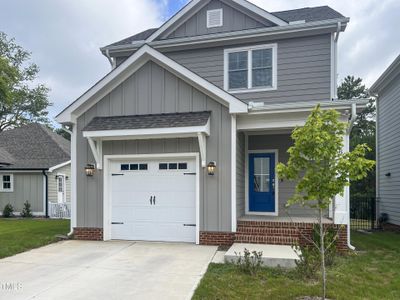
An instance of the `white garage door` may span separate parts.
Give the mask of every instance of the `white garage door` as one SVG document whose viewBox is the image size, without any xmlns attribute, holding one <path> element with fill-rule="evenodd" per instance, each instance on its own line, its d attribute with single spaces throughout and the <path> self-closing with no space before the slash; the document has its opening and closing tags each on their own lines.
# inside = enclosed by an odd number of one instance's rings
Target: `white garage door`
<svg viewBox="0 0 400 300">
<path fill-rule="evenodd" d="M 196 242 L 196 187 L 195 160 L 173 160 L 116 161 L 111 163 L 111 218 L 111 239 L 159 241 L 173 241 Z"/>
</svg>

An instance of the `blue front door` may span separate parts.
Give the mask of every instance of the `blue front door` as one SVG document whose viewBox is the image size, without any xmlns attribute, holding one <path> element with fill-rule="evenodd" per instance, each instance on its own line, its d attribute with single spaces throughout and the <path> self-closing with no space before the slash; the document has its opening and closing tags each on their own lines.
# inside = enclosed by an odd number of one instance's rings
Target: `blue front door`
<svg viewBox="0 0 400 300">
<path fill-rule="evenodd" d="M 275 212 L 275 153 L 253 153 L 249 155 L 249 212 Z"/>
</svg>

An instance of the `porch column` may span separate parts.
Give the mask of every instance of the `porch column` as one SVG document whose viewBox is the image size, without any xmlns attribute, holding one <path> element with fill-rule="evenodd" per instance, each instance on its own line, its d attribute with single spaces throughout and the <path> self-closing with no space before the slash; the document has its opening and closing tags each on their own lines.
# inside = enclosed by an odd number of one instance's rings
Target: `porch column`
<svg viewBox="0 0 400 300">
<path fill-rule="evenodd" d="M 347 187 L 345 187 L 343 196 L 338 194 L 335 198 L 334 205 L 334 223 L 337 224 L 348 224 L 349 222 L 350 199 L 350 189 L 348 185 Z M 349 134 L 347 134 L 343 136 L 343 152 L 349 152 L 350 146 Z"/>
<path fill-rule="evenodd" d="M 237 122 L 236 115 L 231 115 L 231 194 L 231 222 L 232 232 L 236 232 L 237 222 L 237 203 L 236 184 L 237 184 L 236 180 L 237 164 L 236 165 L 237 154 L 236 150 L 237 144 Z"/>
</svg>

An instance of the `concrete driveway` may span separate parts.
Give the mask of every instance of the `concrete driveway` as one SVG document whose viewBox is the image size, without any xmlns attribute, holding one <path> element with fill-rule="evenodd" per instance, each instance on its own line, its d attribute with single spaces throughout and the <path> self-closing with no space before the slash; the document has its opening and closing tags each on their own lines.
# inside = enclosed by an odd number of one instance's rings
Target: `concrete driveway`
<svg viewBox="0 0 400 300">
<path fill-rule="evenodd" d="M 190 299 L 195 288 L 205 272 L 217 249 L 211 246 L 199 246 L 191 244 L 114 241 L 107 242 L 64 241 L 0 260 L 0 299 L 119 299 Z"/>
</svg>

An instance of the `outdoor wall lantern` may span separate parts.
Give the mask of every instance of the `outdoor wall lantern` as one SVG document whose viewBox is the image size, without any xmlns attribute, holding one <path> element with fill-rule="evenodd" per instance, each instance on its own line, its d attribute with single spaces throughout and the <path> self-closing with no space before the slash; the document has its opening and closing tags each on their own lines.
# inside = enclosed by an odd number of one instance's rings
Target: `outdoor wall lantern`
<svg viewBox="0 0 400 300">
<path fill-rule="evenodd" d="M 390 177 L 391 175 L 390 171 L 389 173 L 386 173 L 385 175 L 386 177 Z"/>
<path fill-rule="evenodd" d="M 208 175 L 214 176 L 213 175 L 215 174 L 216 166 L 216 162 L 214 161 L 212 161 L 208 163 L 207 167 Z"/>
<path fill-rule="evenodd" d="M 85 167 L 85 172 L 86 176 L 90 176 L 90 177 L 94 176 L 95 170 L 95 166 L 92 164 L 87 164 Z"/>
</svg>

